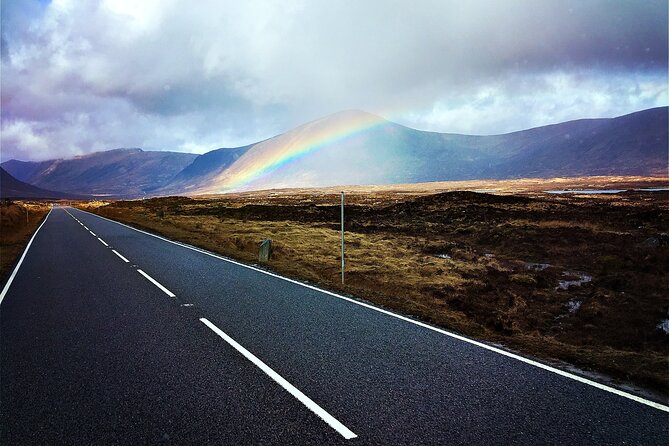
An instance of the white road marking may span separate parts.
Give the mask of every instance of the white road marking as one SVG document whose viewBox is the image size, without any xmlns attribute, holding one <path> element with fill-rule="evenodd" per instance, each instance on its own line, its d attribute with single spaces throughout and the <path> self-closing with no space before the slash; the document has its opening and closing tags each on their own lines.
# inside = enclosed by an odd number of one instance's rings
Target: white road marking
<svg viewBox="0 0 669 446">
<path fill-rule="evenodd" d="M 646 399 L 632 394 L 565 371 L 490 345 L 427 324 L 351 298 L 347 297 L 267 271 L 229 259 L 202 249 L 183 243 L 174 241 L 161 236 L 144 231 L 114 220 L 81 210 L 93 216 L 112 222 L 130 229 L 181 247 L 195 251 L 242 267 L 314 290 L 319 292 L 387 315 L 470 344 L 499 354 L 564 377 L 616 395 L 654 408 L 669 413 L 669 406 Z"/>
<path fill-rule="evenodd" d="M 356 438 L 358 436 L 350 430 L 298 389 L 291 384 L 257 357 L 243 347 L 212 323 L 205 318 L 200 318 L 201 323 L 202 322 L 250 361 L 258 367 L 273 380 L 280 385 L 309 409 L 322 419 L 346 439 Z"/>
<path fill-rule="evenodd" d="M 118 252 L 116 250 L 112 249 L 112 252 L 115 254 L 124 261 L 124 262 L 129 263 L 129 260 L 122 255 Z"/>
<path fill-rule="evenodd" d="M 89 230 L 89 231 L 93 236 L 97 237 L 97 235 L 93 232 Z"/>
<path fill-rule="evenodd" d="M 176 297 L 175 294 L 174 294 L 146 273 L 140 269 L 137 269 L 138 272 L 160 289 L 170 297 Z"/>
<path fill-rule="evenodd" d="M 83 225 L 83 226 L 86 230 L 90 230 L 89 229 L 87 226 Z"/>
<path fill-rule="evenodd" d="M 96 238 L 103 244 L 103 245 L 108 247 L 109 245 L 103 240 L 99 237 Z"/>
<path fill-rule="evenodd" d="M 11 275 L 2 290 L 0 294 L 0 304 L 1 304 L 11 285 L 31 245 L 37 234 L 40 230 L 47 220 L 50 214 L 53 209 L 53 206 L 48 214 L 32 236 L 28 243 Z"/>
</svg>

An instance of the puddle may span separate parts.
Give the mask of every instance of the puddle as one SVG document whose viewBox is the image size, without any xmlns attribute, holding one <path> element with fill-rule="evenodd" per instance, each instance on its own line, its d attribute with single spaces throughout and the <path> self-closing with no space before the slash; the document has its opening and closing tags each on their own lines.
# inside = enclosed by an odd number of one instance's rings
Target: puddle
<svg viewBox="0 0 669 446">
<path fill-rule="evenodd" d="M 592 276 L 586 274 L 574 272 L 563 272 L 563 276 L 577 277 L 577 279 L 564 280 L 560 280 L 555 290 L 568 290 L 572 286 L 580 286 L 584 284 L 592 281 Z"/>
<path fill-rule="evenodd" d="M 552 194 L 616 194 L 624 192 L 629 189 L 591 189 L 593 190 L 548 190 L 542 192 Z M 669 191 L 669 188 L 638 188 L 636 189 L 630 189 L 631 190 L 641 192 L 650 192 Z"/>
<path fill-rule="evenodd" d="M 566 303 L 567 310 L 568 308 L 569 313 L 573 313 L 579 310 L 582 304 L 582 302 L 578 300 L 571 300 Z"/>
<path fill-rule="evenodd" d="M 545 263 L 538 263 L 526 262 L 525 266 L 527 270 L 534 271 L 543 271 L 551 266 L 551 264 Z"/>
</svg>

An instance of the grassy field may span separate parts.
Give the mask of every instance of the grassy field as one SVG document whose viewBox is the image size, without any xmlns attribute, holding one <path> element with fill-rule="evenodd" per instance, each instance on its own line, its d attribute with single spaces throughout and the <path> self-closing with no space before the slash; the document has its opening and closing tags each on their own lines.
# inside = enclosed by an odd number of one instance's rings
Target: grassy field
<svg viewBox="0 0 669 446">
<path fill-rule="evenodd" d="M 5 278 L 16 261 L 18 256 L 22 253 L 30 238 L 50 208 L 50 205 L 38 202 L 30 202 L 18 201 L 16 202 L 4 201 L 0 205 L 0 278 Z"/>
<path fill-rule="evenodd" d="M 496 189 L 500 194 L 404 188 L 364 190 L 353 188 L 347 196 L 346 217 L 347 285 L 340 284 L 339 196 L 334 189 L 269 191 L 196 199 L 178 197 L 81 205 L 97 213 L 248 262 L 256 262 L 260 240 L 273 239 L 274 254 L 267 266 L 275 271 L 357 297 L 467 335 L 494 342 L 543 358 L 559 360 L 667 395 L 669 391 L 669 336 L 657 326 L 669 317 L 669 192 L 629 192 L 611 195 L 548 195 L 539 191 L 557 188 L 554 181 L 541 184 L 535 181 L 523 189 L 518 182 L 488 182 L 486 189 Z M 572 181 L 566 187 L 620 187 L 622 180 Z M 629 187 L 662 185 L 623 179 Z M 480 182 L 467 184 L 472 188 L 482 188 Z"/>
</svg>

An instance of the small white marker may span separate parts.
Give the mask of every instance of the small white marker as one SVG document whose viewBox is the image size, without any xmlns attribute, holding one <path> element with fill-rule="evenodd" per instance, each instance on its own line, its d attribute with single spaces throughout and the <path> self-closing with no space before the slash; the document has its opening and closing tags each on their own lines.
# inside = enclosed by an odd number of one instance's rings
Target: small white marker
<svg viewBox="0 0 669 446">
<path fill-rule="evenodd" d="M 108 247 L 109 246 L 105 241 L 98 237 L 97 238 L 103 245 Z"/>
<path fill-rule="evenodd" d="M 160 289 L 166 294 L 170 297 L 176 297 L 176 295 L 174 294 L 146 273 L 140 269 L 137 269 L 138 272 Z"/>
<path fill-rule="evenodd" d="M 118 252 L 116 250 L 112 249 L 113 254 L 114 253 L 125 262 L 128 263 L 129 263 L 129 260 L 122 255 Z"/>
<path fill-rule="evenodd" d="M 346 439 L 356 438 L 358 436 L 350 430 L 321 407 L 268 366 L 261 360 L 243 347 L 204 317 L 199 319 L 219 336 L 254 364 L 308 408 Z"/>
</svg>

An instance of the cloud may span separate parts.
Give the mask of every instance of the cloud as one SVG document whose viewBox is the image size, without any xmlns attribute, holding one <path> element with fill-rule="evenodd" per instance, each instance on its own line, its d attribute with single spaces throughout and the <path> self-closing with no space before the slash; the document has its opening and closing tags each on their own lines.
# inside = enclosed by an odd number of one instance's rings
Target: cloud
<svg viewBox="0 0 669 446">
<path fill-rule="evenodd" d="M 497 133 L 579 117 L 612 116 L 667 103 L 667 6 L 665 1 L 476 1 L 336 1 L 199 1 L 196 5 L 174 0 L 76 2 L 71 0 L 44 2 L 4 0 L 2 8 L 2 159 L 20 157 L 38 159 L 124 146 L 197 151 L 254 142 L 341 109 L 359 108 L 394 118 L 407 125 L 443 132 Z M 40 144 L 15 136 L 18 128 L 28 129 Z"/>
</svg>

